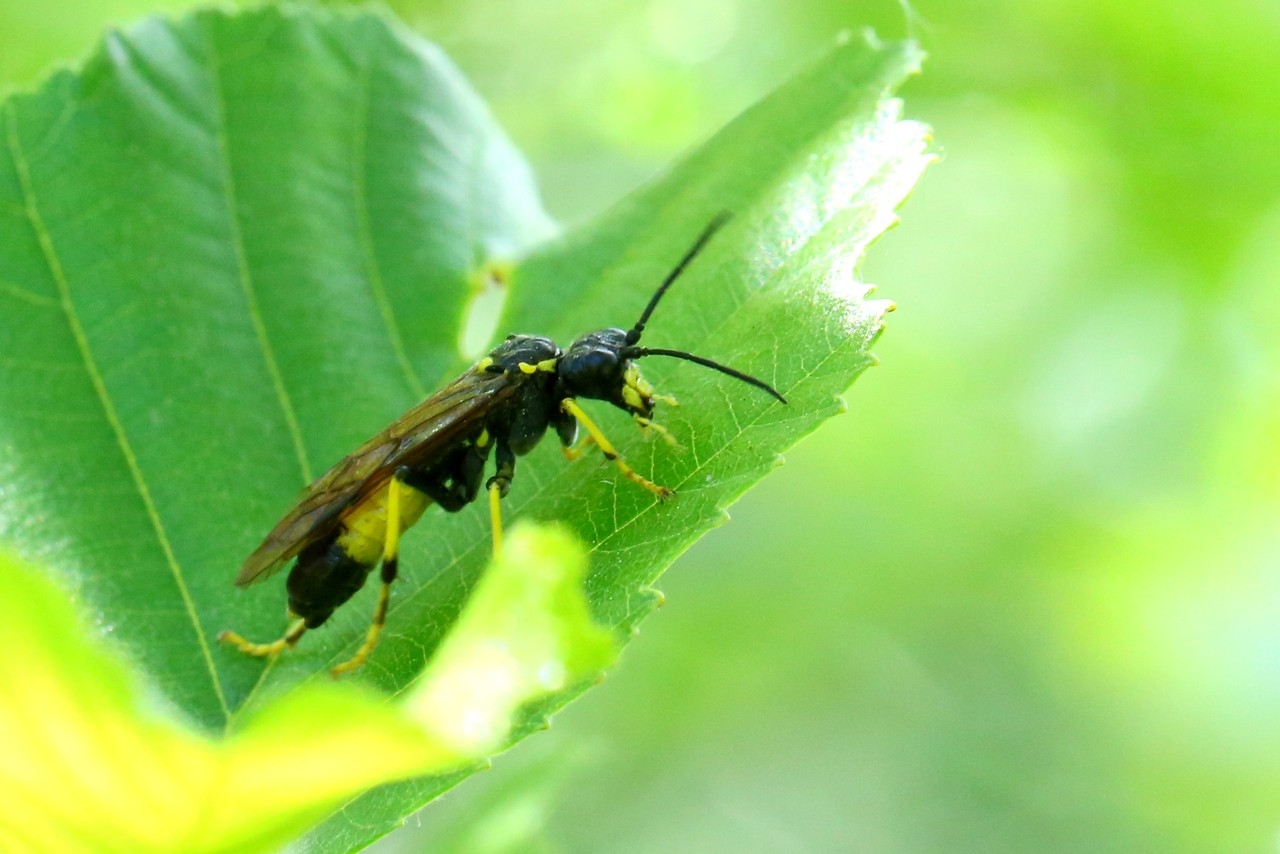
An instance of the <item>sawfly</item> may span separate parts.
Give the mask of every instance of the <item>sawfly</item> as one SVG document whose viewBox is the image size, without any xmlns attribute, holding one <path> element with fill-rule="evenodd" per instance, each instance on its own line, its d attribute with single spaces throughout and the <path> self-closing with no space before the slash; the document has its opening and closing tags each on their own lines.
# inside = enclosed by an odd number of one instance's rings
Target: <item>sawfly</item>
<svg viewBox="0 0 1280 854">
<path fill-rule="evenodd" d="M 365 641 L 351 658 L 332 669 L 335 676 L 358 669 L 373 652 L 386 619 L 391 586 L 397 575 L 399 537 L 432 504 L 454 513 L 476 500 L 483 480 L 489 498 L 495 553 L 501 546 L 500 501 L 511 487 L 517 457 L 534 449 L 549 428 L 554 429 L 569 460 L 594 444 L 622 475 L 664 501 L 674 493 L 634 472 L 576 401 L 581 398 L 605 401 L 628 413 L 642 429 L 668 434 L 652 420 L 656 402 L 675 402 L 657 392 L 641 375 L 636 360 L 663 355 L 699 364 L 759 388 L 785 404 L 785 397 L 764 381 L 711 360 L 684 351 L 643 347 L 639 344 L 649 318 L 668 289 L 730 217 L 723 212 L 711 221 L 659 286 L 636 323 L 628 330 L 611 327 L 581 335 L 565 351 L 549 338 L 512 334 L 470 369 L 377 434 L 311 484 L 241 567 L 235 583 L 241 588 L 263 580 L 296 558 L 286 582 L 291 623 L 283 636 L 271 643 L 253 643 L 228 630 L 218 638 L 249 655 L 271 657 L 295 645 L 307 630 L 317 628 L 360 589 L 380 561 L 381 591 Z M 495 460 L 495 473 L 484 482 L 484 472 L 491 455 Z M 580 426 L 587 436 L 575 447 Z"/>
</svg>

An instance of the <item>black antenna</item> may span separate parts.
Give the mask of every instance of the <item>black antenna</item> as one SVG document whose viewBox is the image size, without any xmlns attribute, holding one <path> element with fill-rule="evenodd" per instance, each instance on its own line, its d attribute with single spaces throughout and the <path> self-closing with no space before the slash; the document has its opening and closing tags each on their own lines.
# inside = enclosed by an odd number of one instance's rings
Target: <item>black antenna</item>
<svg viewBox="0 0 1280 854">
<path fill-rule="evenodd" d="M 650 315 L 671 284 L 678 278 L 716 232 L 731 219 L 732 215 L 728 210 L 721 210 L 705 228 L 685 255 L 666 277 L 648 304 L 637 323 L 626 334 L 625 343 L 632 346 L 640 339 Z"/>
<path fill-rule="evenodd" d="M 654 309 L 669 287 L 683 272 L 706 245 L 714 234 L 732 218 L 730 211 L 722 210 L 707 225 L 691 247 L 663 281 L 633 328 L 626 333 L 625 346 L 621 351 L 622 358 L 640 358 L 648 356 L 668 356 L 692 362 L 715 370 L 761 389 L 785 404 L 786 400 L 776 389 L 757 378 L 711 360 L 683 351 L 660 348 L 643 348 L 635 346 L 644 331 L 647 322 Z"/>
<path fill-rule="evenodd" d="M 692 362 L 718 371 L 761 389 L 770 394 L 782 403 L 787 403 L 786 398 L 770 385 L 757 378 L 711 360 L 687 352 L 660 348 L 627 347 L 621 352 L 625 358 L 638 358 L 655 355 L 673 357 Z"/>
</svg>

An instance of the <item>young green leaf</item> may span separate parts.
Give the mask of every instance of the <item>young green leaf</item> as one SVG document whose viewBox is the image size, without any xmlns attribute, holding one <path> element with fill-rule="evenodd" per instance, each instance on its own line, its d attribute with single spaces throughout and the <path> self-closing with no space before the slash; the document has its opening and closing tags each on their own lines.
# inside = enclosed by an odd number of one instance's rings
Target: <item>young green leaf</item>
<svg viewBox="0 0 1280 854">
<path fill-rule="evenodd" d="M 62 591 L 28 567 L 0 552 L 0 572 L 8 594 L 0 599 L 0 647 L 11 652 L 0 659 L 0 730 L 6 749 L 0 753 L 0 846 L 3 850 L 171 852 L 270 851 L 343 802 L 371 786 L 392 780 L 443 772 L 476 763 L 502 744 L 520 705 L 596 674 L 613 659 L 612 634 L 591 622 L 582 590 L 587 558 L 581 544 L 562 530 L 521 525 L 513 529 L 503 553 L 490 566 L 428 669 L 393 707 L 376 694 L 349 684 L 308 685 L 267 705 L 239 733 L 209 738 L 165 714 L 145 707 L 125 666 L 92 643 Z"/>
</svg>

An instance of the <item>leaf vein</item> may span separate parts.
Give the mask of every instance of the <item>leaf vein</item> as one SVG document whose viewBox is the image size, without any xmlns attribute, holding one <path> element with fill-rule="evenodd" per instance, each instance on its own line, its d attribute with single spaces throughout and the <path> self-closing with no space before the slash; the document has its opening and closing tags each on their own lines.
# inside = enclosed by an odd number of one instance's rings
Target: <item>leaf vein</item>
<svg viewBox="0 0 1280 854">
<path fill-rule="evenodd" d="M 230 713 L 209 644 L 183 573 L 143 473 L 91 348 L 71 295 L 69 282 L 48 229 L 39 210 L 29 169 L 18 132 L 14 107 L 11 101 L 6 108 L 7 143 L 19 180 L 28 221 L 35 233 L 47 266 L 59 293 L 59 302 L 93 388 L 128 469 L 139 497 L 142 502 L 197 638 L 203 660 L 209 672 L 215 694 L 225 717 Z"/>
<path fill-rule="evenodd" d="M 220 66 L 215 39 L 209 25 L 205 27 L 208 55 L 208 69 L 211 77 L 215 114 L 216 137 L 222 169 L 224 198 L 228 209 L 228 223 L 236 261 L 238 278 L 246 301 L 249 316 L 293 445 L 304 483 L 310 483 L 314 478 L 298 420 L 272 345 L 261 310 L 249 265 L 241 224 L 236 187 L 230 150 L 227 114 L 221 79 Z"/>
<path fill-rule="evenodd" d="M 357 233 L 364 259 L 367 279 L 388 334 L 390 344 L 412 394 L 418 399 L 426 399 L 427 392 L 410 361 L 385 286 L 372 233 L 371 219 L 368 211 L 366 174 L 368 166 L 367 153 L 368 127 L 372 94 L 372 56 L 366 56 L 360 70 L 359 101 L 354 126 L 352 161 L 353 194 L 357 220 Z"/>
<path fill-rule="evenodd" d="M 59 309 L 60 304 L 57 299 L 30 291 L 20 286 L 0 281 L 0 293 L 34 306 Z"/>
</svg>

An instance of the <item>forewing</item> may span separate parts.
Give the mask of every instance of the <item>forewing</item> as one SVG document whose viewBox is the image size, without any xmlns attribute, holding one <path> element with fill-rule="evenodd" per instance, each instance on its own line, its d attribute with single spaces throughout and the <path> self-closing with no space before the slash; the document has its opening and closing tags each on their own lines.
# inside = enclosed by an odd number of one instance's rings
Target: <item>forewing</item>
<svg viewBox="0 0 1280 854">
<path fill-rule="evenodd" d="M 471 369 L 377 434 L 307 487 L 292 510 L 280 520 L 242 567 L 236 579 L 237 586 L 245 586 L 270 576 L 307 546 L 332 532 L 346 511 L 386 484 L 399 465 L 430 465 L 433 458 L 443 454 L 514 389 L 514 383 L 501 374 L 484 373 Z"/>
</svg>

